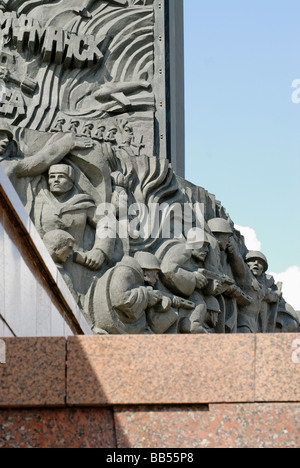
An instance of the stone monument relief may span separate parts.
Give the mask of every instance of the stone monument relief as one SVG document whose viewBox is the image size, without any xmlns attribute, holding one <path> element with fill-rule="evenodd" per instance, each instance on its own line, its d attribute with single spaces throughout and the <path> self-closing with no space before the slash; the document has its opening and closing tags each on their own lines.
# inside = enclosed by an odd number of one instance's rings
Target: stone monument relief
<svg viewBox="0 0 300 468">
<path fill-rule="evenodd" d="M 171 164 L 160 152 L 161 133 L 158 112 L 163 106 L 157 76 L 163 73 L 156 60 L 156 41 L 163 41 L 163 36 L 157 36 L 156 21 L 162 2 L 154 0 L 71 0 L 41 1 L 1 0 L 0 7 L 0 161 L 14 186 L 56 265 L 95 334 L 179 334 L 300 332 L 299 315 L 282 297 L 282 286 L 267 274 L 268 262 L 262 252 L 248 252 L 243 239 L 222 204 L 204 189 L 193 185 L 176 175 Z"/>
</svg>

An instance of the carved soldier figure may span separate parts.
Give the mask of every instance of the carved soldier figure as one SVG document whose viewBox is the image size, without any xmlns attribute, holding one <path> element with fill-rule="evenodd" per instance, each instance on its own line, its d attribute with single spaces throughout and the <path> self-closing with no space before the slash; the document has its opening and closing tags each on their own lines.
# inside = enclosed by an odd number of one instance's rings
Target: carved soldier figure
<svg viewBox="0 0 300 468">
<path fill-rule="evenodd" d="M 126 145 L 130 146 L 134 140 L 135 137 L 134 136 L 133 127 L 126 122 L 122 127 L 123 131 L 123 138 L 122 145 Z"/>
<path fill-rule="evenodd" d="M 210 307 L 210 309 L 221 311 L 217 300 L 212 296 L 219 294 L 222 284 L 218 281 L 213 281 L 213 284 L 199 269 L 204 269 L 206 259 L 210 249 L 210 241 L 205 237 L 197 236 L 197 230 L 192 229 L 188 234 L 187 238 L 187 242 L 178 242 L 170 244 L 170 248 L 163 253 L 161 267 L 162 273 L 161 278 L 164 285 L 172 292 L 195 303 L 195 309 L 182 319 L 180 326 L 180 333 L 192 333 L 194 334 L 211 332 L 213 328 L 217 325 L 216 317 L 209 314 L 206 301 L 206 297 L 212 297 L 211 303 L 215 301 L 215 307 Z M 204 291 L 209 286 L 209 291 Z"/>
<path fill-rule="evenodd" d="M 145 146 L 143 143 L 143 136 L 141 137 L 140 142 L 139 144 L 136 144 L 135 139 L 134 130 L 133 132 L 133 127 L 126 122 L 122 126 L 123 140 L 119 148 L 125 150 L 128 154 L 130 156 L 136 156 L 136 157 L 140 156 L 141 151 Z"/>
<path fill-rule="evenodd" d="M 107 272 L 97 283 L 90 301 L 93 311 L 93 329 L 96 334 L 103 334 L 103 330 L 110 334 L 139 334 L 152 333 L 147 325 L 146 312 L 147 308 L 156 306 L 162 299 L 162 293 L 145 284 L 145 277 L 152 282 L 157 275 L 157 271 L 154 272 L 150 270 L 146 273 L 141 267 L 137 260 L 133 258 L 125 256 L 121 262 Z"/>
<path fill-rule="evenodd" d="M 232 279 L 231 286 L 229 283 L 225 284 L 222 293 L 222 298 L 219 299 L 223 313 L 224 319 L 224 332 L 229 333 L 236 333 L 237 329 L 237 322 L 238 308 L 237 299 L 240 299 L 242 292 L 235 284 L 234 277 L 228 255 L 228 248 L 230 244 L 230 240 L 233 235 L 233 230 L 229 222 L 222 218 L 213 218 L 208 221 L 208 225 L 213 235 L 210 239 L 217 269 L 228 277 Z"/>
<path fill-rule="evenodd" d="M 62 132 L 64 131 L 63 128 L 66 123 L 66 120 L 63 118 L 59 118 L 54 126 L 51 130 L 51 132 L 55 133 L 58 132 Z"/>
<path fill-rule="evenodd" d="M 65 264 L 69 258 L 73 255 L 75 243 L 75 239 L 70 234 L 65 231 L 61 230 L 53 230 L 45 234 L 43 240 L 48 251 L 51 256 L 64 280 L 77 303 L 81 306 L 78 294 L 75 291 L 72 278 L 65 268 Z"/>
<path fill-rule="evenodd" d="M 30 213 L 32 208 L 32 202 L 29 188 L 31 185 L 31 178 L 41 175 L 47 171 L 51 165 L 59 163 L 64 159 L 69 152 L 76 149 L 85 150 L 88 148 L 93 148 L 94 143 L 91 139 L 83 138 L 78 138 L 70 134 L 66 134 L 62 136 L 57 134 L 53 135 L 42 149 L 32 156 L 24 158 L 17 155 L 17 147 L 13 140 L 13 134 L 7 125 L 1 123 L 0 132 L 0 162 L 13 184 L 28 212 Z"/>
<path fill-rule="evenodd" d="M 265 333 L 275 331 L 275 327 L 278 310 L 278 306 L 279 296 L 283 296 L 274 283 L 274 277 L 266 277 L 265 273 L 268 269 L 268 263 L 267 259 L 263 253 L 256 251 L 249 251 L 245 259 L 252 273 L 264 287 L 265 295 L 264 301 L 262 302 L 260 312 L 258 319 L 259 331 Z"/>
<path fill-rule="evenodd" d="M 49 173 L 49 190 L 42 190 L 36 199 L 34 217 L 36 226 L 42 238 L 47 232 L 58 229 L 64 230 L 71 234 L 75 240 L 75 248 L 81 250 L 85 250 L 85 232 L 88 224 L 96 229 L 98 220 L 96 216 L 96 208 L 95 203 L 91 196 L 83 193 L 79 193 L 74 184 L 74 171 L 71 166 L 63 164 L 50 166 Z M 109 260 L 113 241 L 112 239 L 101 239 L 94 235 L 94 246 L 89 252 L 85 252 L 85 266 L 94 271 L 99 270 L 104 263 Z"/>
<path fill-rule="evenodd" d="M 105 142 L 104 141 L 104 133 L 106 129 L 107 128 L 103 125 L 100 125 L 97 129 L 95 133 L 94 138 L 95 139 L 101 143 Z"/>
<path fill-rule="evenodd" d="M 147 308 L 146 312 L 147 322 L 153 332 L 157 334 L 163 334 L 170 330 L 173 325 L 178 322 L 178 312 L 173 309 L 172 306 L 176 301 L 172 298 L 162 292 L 160 299 L 157 303 Z M 157 257 L 147 252 L 137 252 L 135 257 L 143 271 L 144 275 L 144 281 L 146 286 L 160 290 L 161 290 L 159 283 L 159 277 L 161 270 L 160 262 L 158 261 Z"/>
<path fill-rule="evenodd" d="M 94 125 L 91 123 L 87 123 L 87 125 L 86 123 L 82 132 L 82 136 L 87 136 L 85 137 L 91 138 L 92 136 L 92 130 L 94 129 Z"/>
<path fill-rule="evenodd" d="M 259 333 L 259 319 L 264 301 L 266 302 L 278 304 L 279 300 L 279 296 L 264 284 L 264 275 L 268 268 L 267 258 L 261 252 L 249 252 L 245 261 L 239 252 L 235 243 L 232 239 L 227 251 L 231 261 L 230 263 L 237 283 L 251 298 L 252 302 L 239 307 L 237 326 L 239 333 Z"/>
<path fill-rule="evenodd" d="M 44 242 L 53 260 L 57 266 L 62 265 L 70 258 L 73 253 L 74 248 L 75 244 L 75 239 L 70 234 L 65 231 L 61 230 L 55 230 L 47 232 L 44 237 Z"/>
<path fill-rule="evenodd" d="M 105 141 L 110 143 L 115 146 L 117 145 L 117 138 L 116 138 L 118 131 L 117 127 L 114 126 L 109 129 L 105 139 Z"/>
<path fill-rule="evenodd" d="M 78 120 L 74 119 L 72 119 L 69 126 L 68 131 L 69 132 L 74 133 L 72 134 L 77 135 L 79 126 L 80 126 L 80 122 Z"/>
<path fill-rule="evenodd" d="M 278 311 L 276 319 L 276 326 L 274 331 L 277 333 L 300 333 L 300 312 L 295 311 L 293 307 L 282 300 L 279 305 Z"/>
</svg>

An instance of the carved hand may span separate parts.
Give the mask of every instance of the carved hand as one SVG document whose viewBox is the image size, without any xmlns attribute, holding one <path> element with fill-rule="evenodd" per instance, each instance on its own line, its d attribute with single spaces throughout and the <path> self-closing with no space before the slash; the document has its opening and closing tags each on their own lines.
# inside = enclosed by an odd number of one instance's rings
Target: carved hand
<svg viewBox="0 0 300 468">
<path fill-rule="evenodd" d="M 197 271 L 195 275 L 196 277 L 196 285 L 198 289 L 202 289 L 206 287 L 207 286 L 209 282 L 207 278 L 205 276 L 198 272 Z"/>
<path fill-rule="evenodd" d="M 71 150 L 83 150 L 93 148 L 95 144 L 93 140 L 91 138 L 87 137 L 80 137 L 74 136 L 73 147 L 72 146 Z"/>
<path fill-rule="evenodd" d="M 224 288 L 222 282 L 215 280 L 213 282 L 213 295 L 218 296 L 216 295 L 220 295 L 223 292 Z"/>
<path fill-rule="evenodd" d="M 161 292 L 160 291 L 152 290 L 148 289 L 148 307 L 152 307 L 156 305 L 158 302 L 162 300 L 163 296 Z"/>
<path fill-rule="evenodd" d="M 235 248 L 233 243 L 231 239 L 230 238 L 227 248 L 227 252 L 232 255 L 234 255 L 235 251 Z"/>
<path fill-rule="evenodd" d="M 211 312 L 211 320 L 214 327 L 216 327 L 217 323 L 218 323 L 219 315 L 217 312 Z"/>
<path fill-rule="evenodd" d="M 226 296 L 230 297 L 235 298 L 241 297 L 242 293 L 241 289 L 237 286 L 236 285 L 232 285 L 232 286 L 227 287 L 224 292 Z"/>
<path fill-rule="evenodd" d="M 91 251 L 86 253 L 85 263 L 84 265 L 88 268 L 93 271 L 96 271 L 100 269 L 105 262 L 106 260 L 105 256 L 101 250 L 95 249 Z"/>
</svg>

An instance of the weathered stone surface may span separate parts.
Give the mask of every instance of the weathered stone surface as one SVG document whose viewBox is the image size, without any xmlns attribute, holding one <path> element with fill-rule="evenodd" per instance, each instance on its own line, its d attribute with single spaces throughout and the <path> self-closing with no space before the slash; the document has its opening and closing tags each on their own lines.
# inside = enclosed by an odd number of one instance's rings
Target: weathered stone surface
<svg viewBox="0 0 300 468">
<path fill-rule="evenodd" d="M 95 334 L 248 334 L 282 332 L 299 332 L 299 316 L 282 298 L 281 286 L 267 275 L 268 261 L 261 252 L 248 252 L 243 239 L 228 214 L 214 196 L 180 178 L 166 157 L 166 141 L 174 141 L 174 136 L 167 133 L 167 120 L 175 117 L 172 105 L 168 107 L 166 84 L 169 70 L 164 22 L 168 1 L 141 0 L 81 1 L 40 2 L 15 0 L 0 6 L 0 86 L 0 162 L 13 184 L 74 298 L 86 317 Z"/>
<path fill-rule="evenodd" d="M 72 296 L 70 291 L 51 258 L 44 244 L 24 208 L 10 181 L 0 166 L 0 311 L 0 337 L 40 337 L 67 336 L 79 333 L 93 334 L 87 322 Z M 69 236 L 65 231 L 64 235 Z"/>
</svg>

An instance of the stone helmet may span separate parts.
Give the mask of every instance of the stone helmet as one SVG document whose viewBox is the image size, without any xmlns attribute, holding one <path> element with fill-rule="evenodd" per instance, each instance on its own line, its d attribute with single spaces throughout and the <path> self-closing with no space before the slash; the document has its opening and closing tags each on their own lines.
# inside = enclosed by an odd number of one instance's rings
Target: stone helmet
<svg viewBox="0 0 300 468">
<path fill-rule="evenodd" d="M 86 123 L 84 126 L 84 128 L 91 129 L 91 131 L 94 127 L 94 124 L 90 122 Z"/>
<path fill-rule="evenodd" d="M 222 218 L 214 218 L 208 221 L 208 225 L 212 233 L 217 233 L 228 234 L 233 235 L 233 231 L 231 226 L 229 222 L 226 220 Z"/>
<path fill-rule="evenodd" d="M 0 131 L 5 132 L 8 136 L 10 141 L 12 141 L 14 138 L 14 136 L 10 127 L 6 121 L 1 120 L 0 123 Z"/>
<path fill-rule="evenodd" d="M 156 256 L 148 252 L 137 252 L 134 257 L 137 262 L 138 262 L 142 269 L 147 270 L 154 270 L 161 271 L 161 268 L 160 263 Z"/>
<path fill-rule="evenodd" d="M 265 272 L 267 271 L 269 267 L 268 262 L 266 256 L 262 253 L 258 251 L 249 251 L 245 258 L 245 259 L 247 263 L 252 260 L 257 259 L 261 260 L 264 265 L 264 268 Z"/>
<path fill-rule="evenodd" d="M 210 245 L 207 235 L 203 229 L 197 227 L 195 228 L 190 229 L 187 235 L 187 243 L 190 248 L 195 249 L 199 249 L 206 245 Z"/>
<path fill-rule="evenodd" d="M 210 296 L 205 299 L 205 300 L 207 307 L 207 309 L 211 312 L 215 312 L 219 314 L 221 313 L 221 310 L 220 305 L 218 301 L 215 297 L 211 296 Z"/>
</svg>

